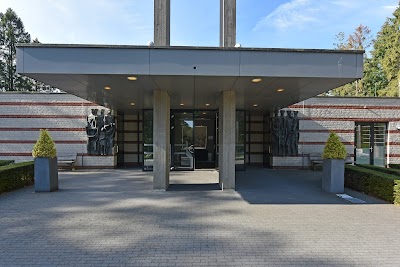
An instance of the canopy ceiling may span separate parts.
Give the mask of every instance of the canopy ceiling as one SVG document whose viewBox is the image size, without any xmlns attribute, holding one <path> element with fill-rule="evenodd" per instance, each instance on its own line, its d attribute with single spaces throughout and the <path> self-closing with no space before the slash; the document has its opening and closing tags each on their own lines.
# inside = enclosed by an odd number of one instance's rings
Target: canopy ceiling
<svg viewBox="0 0 400 267">
<path fill-rule="evenodd" d="M 153 105 L 152 91 L 156 89 L 166 89 L 171 96 L 171 109 L 217 109 L 220 91 L 233 90 L 237 93 L 237 109 L 271 111 L 291 105 L 362 77 L 363 71 L 363 51 L 271 49 L 172 47 L 110 46 L 66 45 L 30 45 L 17 46 L 17 72 L 58 88 L 62 90 L 126 114 L 138 109 L 151 109 Z M 128 77 L 136 77 L 134 81 L 128 79 Z M 262 79 L 256 83 L 252 79 Z"/>
</svg>

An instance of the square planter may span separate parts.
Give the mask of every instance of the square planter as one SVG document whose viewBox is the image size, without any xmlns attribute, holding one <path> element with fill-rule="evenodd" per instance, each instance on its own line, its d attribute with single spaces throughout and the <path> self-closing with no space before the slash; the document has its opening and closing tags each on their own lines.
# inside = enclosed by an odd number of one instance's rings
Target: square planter
<svg viewBox="0 0 400 267">
<path fill-rule="evenodd" d="M 34 158 L 34 172 L 35 188 L 35 192 L 47 192 L 56 191 L 58 188 L 58 177 L 57 158 Z"/>
<path fill-rule="evenodd" d="M 323 190 L 332 193 L 344 193 L 344 160 L 340 159 L 324 159 L 323 162 L 323 167 L 322 188 Z"/>
</svg>

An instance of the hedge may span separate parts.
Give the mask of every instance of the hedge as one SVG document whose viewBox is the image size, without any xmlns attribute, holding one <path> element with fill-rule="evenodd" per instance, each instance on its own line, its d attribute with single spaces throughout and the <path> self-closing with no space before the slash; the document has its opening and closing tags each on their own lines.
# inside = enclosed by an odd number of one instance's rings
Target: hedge
<svg viewBox="0 0 400 267">
<path fill-rule="evenodd" d="M 14 160 L 0 160 L 0 166 L 3 166 L 8 165 L 14 163 Z"/>
<path fill-rule="evenodd" d="M 400 177 L 397 175 L 389 174 L 358 166 L 346 165 L 345 168 L 345 187 L 350 188 L 354 190 L 359 191 L 364 193 L 384 200 L 398 205 L 400 204 Z"/>
<path fill-rule="evenodd" d="M 34 165 L 33 160 L 29 162 L 25 162 L 14 164 L 3 166 L 0 167 L 0 193 L 11 191 L 26 186 L 34 184 Z"/>
<path fill-rule="evenodd" d="M 356 165 L 365 168 L 366 168 L 377 171 L 389 174 L 398 175 L 396 176 L 400 177 L 400 170 L 398 169 L 392 168 L 388 168 L 377 166 L 365 164 L 358 164 Z"/>
<path fill-rule="evenodd" d="M 396 169 L 400 169 L 400 164 L 389 164 L 390 168 Z"/>
</svg>

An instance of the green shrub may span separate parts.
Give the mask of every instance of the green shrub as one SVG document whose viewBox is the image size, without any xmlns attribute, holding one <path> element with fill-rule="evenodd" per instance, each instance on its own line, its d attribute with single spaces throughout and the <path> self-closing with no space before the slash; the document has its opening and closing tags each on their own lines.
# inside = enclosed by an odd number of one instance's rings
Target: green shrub
<svg viewBox="0 0 400 267">
<path fill-rule="evenodd" d="M 34 182 L 34 164 L 31 160 L 30 162 L 24 162 L 0 167 L 0 193 L 2 193 L 24 187 L 25 186 L 32 185 Z"/>
<path fill-rule="evenodd" d="M 385 173 L 389 174 L 398 175 L 398 176 L 400 180 L 400 171 L 399 169 L 387 168 L 373 165 L 365 164 L 357 164 L 357 166 L 358 166 L 369 169 Z"/>
<path fill-rule="evenodd" d="M 33 148 L 32 155 L 35 159 L 35 157 L 40 157 L 55 158 L 57 153 L 55 145 L 53 140 L 49 134 L 47 130 L 45 130 L 41 129 L 40 136 Z"/>
<path fill-rule="evenodd" d="M 14 160 L 0 160 L 0 166 L 3 166 L 8 165 L 14 163 Z"/>
<path fill-rule="evenodd" d="M 400 177 L 397 175 L 389 174 L 358 166 L 346 165 L 345 168 L 345 187 L 347 187 L 384 200 L 396 204 L 400 205 Z"/>
<path fill-rule="evenodd" d="M 400 164 L 389 164 L 390 168 L 395 169 L 400 169 Z"/>
<path fill-rule="evenodd" d="M 322 157 L 324 159 L 345 159 L 347 154 L 347 152 L 344 145 L 343 144 L 340 140 L 336 133 L 332 132 L 331 133 L 325 145 Z"/>
</svg>

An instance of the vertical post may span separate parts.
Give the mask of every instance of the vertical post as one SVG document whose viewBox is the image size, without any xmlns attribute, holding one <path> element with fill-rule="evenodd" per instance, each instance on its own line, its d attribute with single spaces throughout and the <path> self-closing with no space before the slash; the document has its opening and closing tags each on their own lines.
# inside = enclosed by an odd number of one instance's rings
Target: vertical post
<svg viewBox="0 0 400 267">
<path fill-rule="evenodd" d="M 170 0 L 154 0 L 154 42 L 155 46 L 170 46 Z"/>
<path fill-rule="evenodd" d="M 230 189 L 235 190 L 235 133 L 236 111 L 236 102 L 235 91 L 223 91 L 221 97 L 219 111 L 219 183 L 222 190 Z"/>
<path fill-rule="evenodd" d="M 158 89 L 154 91 L 153 100 L 154 98 L 153 125 L 153 186 L 153 190 L 167 190 L 169 185 L 169 171 L 170 169 L 169 162 L 170 152 L 169 154 L 170 134 L 170 98 L 167 91 Z"/>
<path fill-rule="evenodd" d="M 220 0 L 220 47 L 234 47 L 236 43 L 236 0 Z"/>
</svg>

